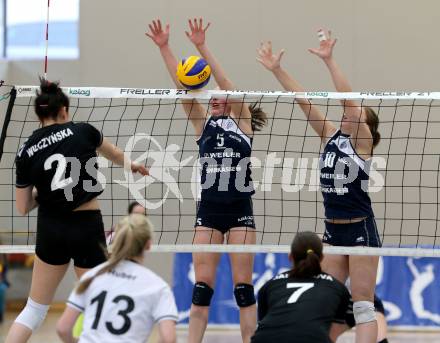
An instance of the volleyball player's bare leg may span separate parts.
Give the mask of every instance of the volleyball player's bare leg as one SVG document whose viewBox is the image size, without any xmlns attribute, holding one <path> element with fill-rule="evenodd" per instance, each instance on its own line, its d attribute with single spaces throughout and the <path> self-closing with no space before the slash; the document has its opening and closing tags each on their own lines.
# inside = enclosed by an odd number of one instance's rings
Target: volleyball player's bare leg
<svg viewBox="0 0 440 343">
<path fill-rule="evenodd" d="M 57 288 L 66 273 L 69 264 L 59 265 L 51 265 L 44 262 L 36 256 L 35 256 L 33 268 L 31 287 L 29 297 L 38 304 L 49 305 L 52 301 Z M 14 322 L 9 331 L 5 343 L 18 343 L 27 342 L 32 334 L 32 330 L 22 324 Z"/>
<path fill-rule="evenodd" d="M 230 253 L 230 257 L 233 281 L 234 285 L 241 284 L 252 284 L 252 278 L 254 258 L 254 253 Z M 255 332 L 257 319 L 256 314 L 256 304 L 249 306 L 240 308 L 240 328 L 243 342 L 246 343 L 250 342 L 250 339 Z M 241 227 L 239 228 L 232 228 L 229 232 L 227 239 L 228 244 L 256 244 L 256 231 L 252 228 Z"/>
<path fill-rule="evenodd" d="M 387 322 L 385 316 L 380 312 L 376 312 L 377 320 L 378 331 L 378 335 L 377 342 L 380 342 L 385 339 L 388 335 L 388 331 Z"/>
<path fill-rule="evenodd" d="M 375 256 L 349 256 L 349 263 L 350 279 L 353 302 L 360 301 L 368 301 L 374 303 L 374 296 L 376 281 L 377 269 L 379 257 Z M 377 321 L 372 321 L 367 323 L 359 324 L 356 327 L 356 343 L 367 343 L 376 342 L 378 335 Z"/>
<path fill-rule="evenodd" d="M 195 278 L 196 282 L 204 282 L 212 288 L 215 286 L 215 279 L 217 267 L 220 257 L 220 253 L 193 253 L 193 261 L 195 273 Z M 209 306 L 200 306 L 192 304 L 191 306 L 190 313 L 188 339 L 188 343 L 201 343 L 207 326 L 208 320 Z M 222 244 L 224 239 L 223 234 L 219 231 L 209 228 L 199 226 L 194 230 L 196 230 L 193 244 Z"/>
<path fill-rule="evenodd" d="M 348 278 L 349 272 L 349 260 L 347 255 L 341 255 L 325 254 L 323 260 L 321 264 L 322 270 L 334 277 L 339 281 L 344 284 Z M 324 244 L 324 246 L 331 246 L 328 244 Z"/>
</svg>

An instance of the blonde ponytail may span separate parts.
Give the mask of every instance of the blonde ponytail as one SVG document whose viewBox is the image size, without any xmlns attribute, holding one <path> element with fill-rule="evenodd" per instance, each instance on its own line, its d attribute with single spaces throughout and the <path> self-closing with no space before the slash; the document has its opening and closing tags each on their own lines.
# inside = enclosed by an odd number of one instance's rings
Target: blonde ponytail
<svg viewBox="0 0 440 343">
<path fill-rule="evenodd" d="M 141 214 L 132 214 L 125 217 L 117 224 L 115 232 L 115 238 L 112 245 L 112 253 L 107 263 L 95 275 L 85 279 L 80 282 L 76 290 L 78 294 L 84 293 L 96 277 L 111 271 L 122 261 L 128 259 L 140 256 L 143 254 L 147 242 L 152 239 L 153 227 L 151 223 L 147 217 Z"/>
</svg>

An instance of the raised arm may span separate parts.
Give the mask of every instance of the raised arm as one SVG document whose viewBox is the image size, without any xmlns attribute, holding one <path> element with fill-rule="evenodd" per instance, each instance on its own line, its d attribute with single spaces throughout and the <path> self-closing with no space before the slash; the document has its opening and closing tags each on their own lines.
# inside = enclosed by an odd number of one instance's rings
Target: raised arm
<svg viewBox="0 0 440 343">
<path fill-rule="evenodd" d="M 114 145 L 109 141 L 105 138 L 104 138 L 101 145 L 96 149 L 102 156 L 116 164 L 130 170 L 134 173 L 139 173 L 144 176 L 149 174 L 148 169 L 142 165 L 131 161 L 124 153 L 123 151 Z"/>
<path fill-rule="evenodd" d="M 271 41 L 260 44 L 262 45 L 260 47 L 257 51 L 258 55 L 257 59 L 267 70 L 271 71 L 286 91 L 299 92 L 305 92 L 304 87 L 300 84 L 282 68 L 280 62 L 285 50 L 281 50 L 278 54 L 273 54 Z M 326 140 L 336 131 L 336 127 L 329 121 L 323 113 L 307 99 L 296 98 L 296 99 L 310 124 L 315 131 L 321 138 L 321 140 Z"/>
<path fill-rule="evenodd" d="M 175 85 L 178 89 L 183 87 L 182 86 L 177 78 L 176 74 L 178 62 L 173 53 L 168 43 L 170 28 L 168 23 L 163 30 L 161 21 L 159 19 L 153 21 L 149 26 L 150 32 L 146 32 L 145 35 L 149 37 L 156 45 L 159 49 L 164 62 L 169 73 Z M 196 100 L 190 100 L 182 99 L 182 104 L 187 115 L 195 129 L 197 137 L 201 135 L 207 115 L 207 109 Z"/>
<path fill-rule="evenodd" d="M 352 89 L 347 79 L 333 57 L 333 49 L 338 39 L 331 39 L 331 31 L 326 32 L 321 29 L 317 32 L 321 43 L 318 49 L 307 49 L 313 54 L 319 57 L 326 65 L 329 71 L 335 87 L 338 92 L 351 92 Z M 371 133 L 367 123 L 365 109 L 357 101 L 348 99 L 346 100 L 341 100 L 341 102 L 344 107 L 344 114 L 350 122 L 354 125 L 351 136 L 353 140 L 361 137 L 365 139 L 359 140 L 359 144 L 368 151 L 371 151 Z"/>
<path fill-rule="evenodd" d="M 234 90 L 235 88 L 218 61 L 208 47 L 205 40 L 206 32 L 210 25 L 210 22 L 203 28 L 203 18 L 188 20 L 191 32 L 185 31 L 186 35 L 194 45 L 201 55 L 207 62 L 210 65 L 212 73 L 220 89 L 225 90 Z M 250 109 L 242 100 L 229 99 L 228 102 L 231 106 L 232 116 L 238 120 L 240 129 L 246 134 L 251 135 L 253 134 Z"/>
</svg>

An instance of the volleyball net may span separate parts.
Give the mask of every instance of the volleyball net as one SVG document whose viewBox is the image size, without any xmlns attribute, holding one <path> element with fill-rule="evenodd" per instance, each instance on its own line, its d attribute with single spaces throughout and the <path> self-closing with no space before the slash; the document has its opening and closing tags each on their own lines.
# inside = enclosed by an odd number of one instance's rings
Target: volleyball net
<svg viewBox="0 0 440 343">
<path fill-rule="evenodd" d="M 88 122 L 103 132 L 104 136 L 123 150 L 134 160 L 150 166 L 150 176 L 142 177 L 125 173 L 123 169 L 100 159 L 101 183 L 106 187 L 99 199 L 106 229 L 110 230 L 126 212 L 129 202 L 138 201 L 144 204 L 156 230 L 154 250 L 179 252 L 198 251 L 212 251 L 287 252 L 296 232 L 310 230 L 320 234 L 324 233 L 324 212 L 319 182 L 319 160 L 323 146 L 298 104 L 298 99 L 307 98 L 339 127 L 344 110 L 340 100 L 357 99 L 361 105 L 370 107 L 379 115 L 381 139 L 371 160 L 369 191 L 383 248 L 352 248 L 336 247 L 326 248 L 327 253 L 429 256 L 440 256 L 439 202 L 440 142 L 440 93 L 384 93 L 281 92 L 201 91 L 195 92 L 167 89 L 108 88 L 70 87 L 63 90 L 71 98 L 70 113 L 72 121 Z M 253 200 L 257 237 L 257 245 L 193 245 L 195 216 L 200 191 L 198 150 L 195 133 L 181 105 L 182 99 L 191 99 L 204 105 L 208 116 L 212 97 L 233 99 L 246 105 L 255 103 L 268 114 L 268 125 L 253 136 L 252 175 L 256 191 Z M 39 125 L 33 106 L 37 86 L 15 86 L 1 102 L 5 114 L 0 145 L 0 235 L 2 243 L 0 252 L 31 252 L 35 243 L 37 210 L 32 211 L 28 216 L 20 216 L 15 208 L 15 157 L 19 148 Z"/>
</svg>

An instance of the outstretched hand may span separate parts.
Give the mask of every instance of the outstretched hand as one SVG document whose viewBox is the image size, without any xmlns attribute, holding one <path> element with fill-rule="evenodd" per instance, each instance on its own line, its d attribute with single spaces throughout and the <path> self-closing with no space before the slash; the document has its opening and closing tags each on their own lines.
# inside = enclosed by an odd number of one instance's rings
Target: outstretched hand
<svg viewBox="0 0 440 343">
<path fill-rule="evenodd" d="M 167 25 L 166 23 L 165 30 L 163 30 L 161 21 L 158 18 L 157 20 L 153 20 L 151 24 L 148 25 L 151 33 L 147 32 L 146 31 L 145 35 L 152 39 L 155 44 L 160 48 L 168 44 L 170 28 L 168 23 Z"/>
<path fill-rule="evenodd" d="M 337 41 L 337 39 L 332 39 L 331 36 L 331 31 L 323 30 L 324 29 L 319 29 L 318 31 L 318 35 L 324 35 L 320 39 L 320 45 L 318 49 L 309 48 L 308 51 L 324 60 L 331 59 L 332 57 L 333 48 L 335 45 Z"/>
<path fill-rule="evenodd" d="M 210 25 L 210 23 L 207 24 L 206 27 L 203 27 L 203 19 L 201 18 L 198 19 L 198 21 L 195 17 L 193 20 L 189 19 L 188 21 L 190 29 L 191 32 L 185 31 L 186 35 L 195 46 L 199 46 L 204 44 L 205 40 L 206 32 Z"/>
<path fill-rule="evenodd" d="M 280 62 L 283 55 L 285 51 L 284 49 L 280 50 L 277 54 L 273 54 L 271 41 L 266 41 L 268 42 L 262 42 L 260 46 L 257 50 L 258 57 L 256 57 L 257 61 L 261 63 L 264 67 L 270 71 L 274 71 L 276 69 L 280 67 Z"/>
</svg>

